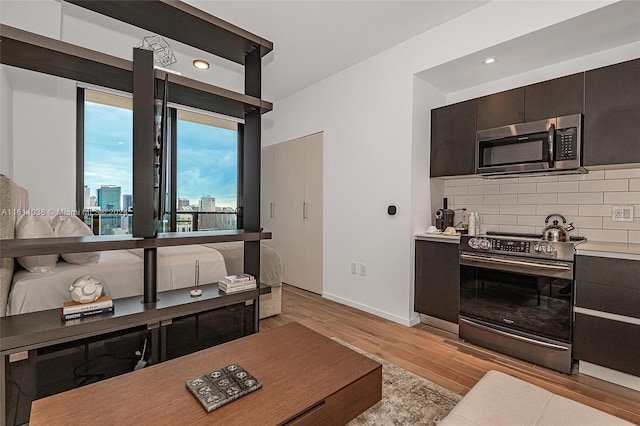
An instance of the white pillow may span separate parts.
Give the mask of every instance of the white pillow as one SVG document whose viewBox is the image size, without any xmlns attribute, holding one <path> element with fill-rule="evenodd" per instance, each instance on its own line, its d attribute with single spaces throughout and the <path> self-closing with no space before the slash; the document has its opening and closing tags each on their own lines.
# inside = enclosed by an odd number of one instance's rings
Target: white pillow
<svg viewBox="0 0 640 426">
<path fill-rule="evenodd" d="M 52 228 L 48 221 L 43 216 L 33 216 L 20 216 L 16 224 L 15 234 L 17 239 L 30 238 L 54 238 L 54 233 Z M 47 273 L 55 269 L 58 257 L 57 253 L 52 255 L 29 256 L 17 258 L 18 262 L 27 270 L 31 272 Z"/>
<path fill-rule="evenodd" d="M 78 217 L 70 215 L 58 215 L 53 218 L 51 224 L 56 237 L 90 236 L 94 235 L 90 228 L 80 219 Z M 100 252 L 82 252 L 78 253 L 65 253 L 61 254 L 62 257 L 66 262 L 74 264 L 80 264 L 97 263 L 100 258 Z"/>
</svg>

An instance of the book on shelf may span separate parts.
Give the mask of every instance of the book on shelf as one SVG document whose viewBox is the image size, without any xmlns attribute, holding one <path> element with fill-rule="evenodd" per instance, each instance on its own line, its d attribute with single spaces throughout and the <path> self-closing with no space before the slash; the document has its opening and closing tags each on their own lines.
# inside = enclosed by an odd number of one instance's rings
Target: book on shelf
<svg viewBox="0 0 640 426">
<path fill-rule="evenodd" d="M 226 276 L 221 279 L 220 278 L 220 282 L 227 284 L 235 284 L 242 283 L 255 280 L 255 279 L 256 278 L 249 274 L 236 274 L 232 275 Z"/>
<path fill-rule="evenodd" d="M 218 283 L 218 288 L 226 293 L 229 293 L 249 290 L 254 289 L 257 287 L 256 282 L 255 280 L 247 282 L 246 282 L 240 285 L 232 285 L 230 286 L 223 283 Z"/>
<path fill-rule="evenodd" d="M 67 321 L 67 320 L 78 319 L 105 313 L 114 313 L 114 306 L 109 306 L 111 307 L 98 308 L 91 310 L 83 311 L 74 313 L 62 314 L 62 320 Z"/>
<path fill-rule="evenodd" d="M 94 310 L 96 309 L 112 307 L 113 305 L 113 300 L 108 296 L 101 296 L 101 297 L 92 302 L 86 303 L 81 303 L 73 301 L 65 302 L 63 303 L 62 312 L 63 315 L 81 312 Z"/>
</svg>

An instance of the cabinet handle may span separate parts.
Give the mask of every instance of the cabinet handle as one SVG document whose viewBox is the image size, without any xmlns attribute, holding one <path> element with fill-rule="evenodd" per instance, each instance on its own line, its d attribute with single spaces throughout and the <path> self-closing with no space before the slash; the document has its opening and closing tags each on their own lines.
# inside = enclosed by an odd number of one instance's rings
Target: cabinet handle
<svg viewBox="0 0 640 426">
<path fill-rule="evenodd" d="M 303 219 L 306 219 L 307 217 L 307 203 L 305 202 L 303 202 Z"/>
<path fill-rule="evenodd" d="M 274 213 L 274 204 L 272 201 L 270 204 L 270 218 L 273 218 L 274 216 L 273 211 Z"/>
</svg>

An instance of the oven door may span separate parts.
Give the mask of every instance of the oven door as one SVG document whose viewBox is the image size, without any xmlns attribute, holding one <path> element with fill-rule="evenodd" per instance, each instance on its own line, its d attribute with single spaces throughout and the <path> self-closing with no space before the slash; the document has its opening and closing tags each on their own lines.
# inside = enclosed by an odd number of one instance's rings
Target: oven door
<svg viewBox="0 0 640 426">
<path fill-rule="evenodd" d="M 566 262 L 467 252 L 460 252 L 460 316 L 505 328 L 564 342 L 571 342 L 571 329 L 573 290 L 573 263 Z"/>
</svg>

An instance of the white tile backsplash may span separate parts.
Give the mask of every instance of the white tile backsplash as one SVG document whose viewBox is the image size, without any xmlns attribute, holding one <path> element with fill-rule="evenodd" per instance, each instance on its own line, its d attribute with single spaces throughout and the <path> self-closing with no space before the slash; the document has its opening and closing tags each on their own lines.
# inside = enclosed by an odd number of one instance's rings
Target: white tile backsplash
<svg viewBox="0 0 640 426">
<path fill-rule="evenodd" d="M 554 182 L 552 183 L 537 183 L 536 188 L 538 193 L 574 193 L 578 192 L 579 182 Z"/>
<path fill-rule="evenodd" d="M 502 184 L 499 186 L 501 194 L 514 194 L 533 193 L 537 193 L 537 188 L 536 183 L 518 183 L 516 184 Z"/>
<path fill-rule="evenodd" d="M 500 179 L 467 178 L 451 179 L 445 181 L 445 196 L 449 198 L 449 208 L 467 208 L 467 212 L 475 211 L 480 213 L 481 231 L 524 232 L 540 233 L 543 228 L 546 216 L 552 213 L 559 213 L 566 217 L 567 222 L 573 222 L 576 229 L 570 234 L 584 236 L 593 241 L 640 243 L 640 166 L 626 169 L 596 170 L 583 175 L 570 175 L 539 177 L 527 177 Z M 612 222 L 611 217 L 612 205 L 633 205 L 635 220 L 631 222 Z M 456 212 L 456 222 L 463 218 L 462 212 Z"/>
<path fill-rule="evenodd" d="M 599 180 L 579 182 L 579 192 L 614 191 L 628 191 L 628 187 L 629 183 L 628 179 L 615 179 L 613 180 Z"/>
</svg>

